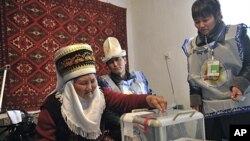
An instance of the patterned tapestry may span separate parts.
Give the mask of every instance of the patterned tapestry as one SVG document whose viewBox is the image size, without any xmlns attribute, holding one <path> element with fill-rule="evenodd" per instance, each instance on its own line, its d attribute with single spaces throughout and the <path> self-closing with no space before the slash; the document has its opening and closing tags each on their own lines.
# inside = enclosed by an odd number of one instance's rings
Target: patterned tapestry
<svg viewBox="0 0 250 141">
<path fill-rule="evenodd" d="M 99 75 L 108 73 L 108 70 L 101 60 L 103 54 L 102 45 L 105 39 L 109 36 L 116 36 L 120 42 L 123 49 L 127 50 L 126 19 L 126 9 L 95 0 L 5 0 L 1 2 L 1 19 L 0 62 L 0 67 L 10 64 L 10 68 L 7 73 L 7 77 L 3 99 L 2 109 L 6 109 L 17 108 L 27 110 L 38 110 L 45 97 L 55 88 L 56 81 L 55 68 L 53 61 L 53 53 L 59 48 L 74 43 L 87 43 L 91 45 L 95 53 L 97 64 L 97 74 Z"/>
</svg>

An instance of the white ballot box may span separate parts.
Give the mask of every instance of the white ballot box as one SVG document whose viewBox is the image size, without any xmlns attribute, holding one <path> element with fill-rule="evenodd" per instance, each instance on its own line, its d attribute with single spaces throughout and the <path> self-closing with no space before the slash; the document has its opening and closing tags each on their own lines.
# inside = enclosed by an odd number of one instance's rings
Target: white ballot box
<svg viewBox="0 0 250 141">
<path fill-rule="evenodd" d="M 165 113 L 160 113 L 156 110 L 142 111 L 123 114 L 120 119 L 121 123 L 122 141 L 200 141 L 205 140 L 204 118 L 203 114 L 194 110 L 176 110 L 172 109 Z"/>
</svg>

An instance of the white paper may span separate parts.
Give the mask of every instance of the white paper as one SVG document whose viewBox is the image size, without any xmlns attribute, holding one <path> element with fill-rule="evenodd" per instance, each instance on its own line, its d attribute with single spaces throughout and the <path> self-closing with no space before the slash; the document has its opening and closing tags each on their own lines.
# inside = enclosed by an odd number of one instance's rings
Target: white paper
<svg viewBox="0 0 250 141">
<path fill-rule="evenodd" d="M 133 133 L 133 122 L 134 116 L 139 115 L 148 114 L 153 112 L 144 112 L 146 111 L 142 112 L 128 113 L 124 116 L 123 120 L 124 122 L 124 129 L 123 129 L 125 137 L 126 136 L 132 137 L 134 136 Z"/>
<path fill-rule="evenodd" d="M 133 133 L 133 123 L 125 122 L 124 123 L 124 135 L 126 136 L 133 137 L 134 136 Z"/>
<path fill-rule="evenodd" d="M 22 120 L 21 111 L 19 110 L 10 110 L 12 111 L 7 111 L 7 113 L 10 119 L 12 124 L 16 124 L 22 122 Z"/>
</svg>

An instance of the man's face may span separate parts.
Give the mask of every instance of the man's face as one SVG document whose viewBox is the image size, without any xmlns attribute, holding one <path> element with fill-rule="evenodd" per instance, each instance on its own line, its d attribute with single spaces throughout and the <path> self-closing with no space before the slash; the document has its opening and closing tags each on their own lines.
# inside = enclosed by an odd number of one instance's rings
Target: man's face
<svg viewBox="0 0 250 141">
<path fill-rule="evenodd" d="M 126 69 L 126 65 L 127 61 L 126 62 L 126 57 L 117 57 L 110 59 L 107 63 L 108 66 L 111 71 L 112 72 L 118 75 L 122 75 L 125 74 Z"/>
<path fill-rule="evenodd" d="M 82 76 L 78 77 L 75 79 L 74 80 L 74 86 L 75 90 L 78 95 L 79 96 L 86 100 L 92 97 L 93 91 L 96 89 L 97 85 L 96 75 L 94 74 L 89 74 Z"/>
<path fill-rule="evenodd" d="M 205 17 L 201 17 L 194 19 L 194 22 L 195 26 L 198 30 L 200 32 L 204 35 L 206 36 L 210 34 L 211 30 L 212 31 L 216 24 L 216 20 L 214 16 L 212 15 Z"/>
</svg>

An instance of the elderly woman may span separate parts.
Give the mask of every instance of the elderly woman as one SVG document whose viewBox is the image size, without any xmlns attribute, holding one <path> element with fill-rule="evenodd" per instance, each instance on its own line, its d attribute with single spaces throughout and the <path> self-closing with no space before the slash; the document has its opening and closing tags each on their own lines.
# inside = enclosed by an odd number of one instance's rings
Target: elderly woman
<svg viewBox="0 0 250 141">
<path fill-rule="evenodd" d="M 55 60 L 57 76 L 57 84 L 56 88 L 46 99 L 41 108 L 36 129 L 38 136 L 35 141 L 68 141 L 72 140 L 76 141 L 95 140 L 105 140 L 106 138 L 102 131 L 103 127 L 102 116 L 107 108 L 121 111 L 122 112 L 129 112 L 133 109 L 138 108 L 149 108 L 151 107 L 156 108 L 163 112 L 166 110 L 166 101 L 161 96 L 143 95 L 126 95 L 115 92 L 107 88 L 102 91 L 98 88 L 96 77 L 95 61 L 91 47 L 87 44 L 73 44 L 59 49 L 55 54 Z"/>
</svg>

